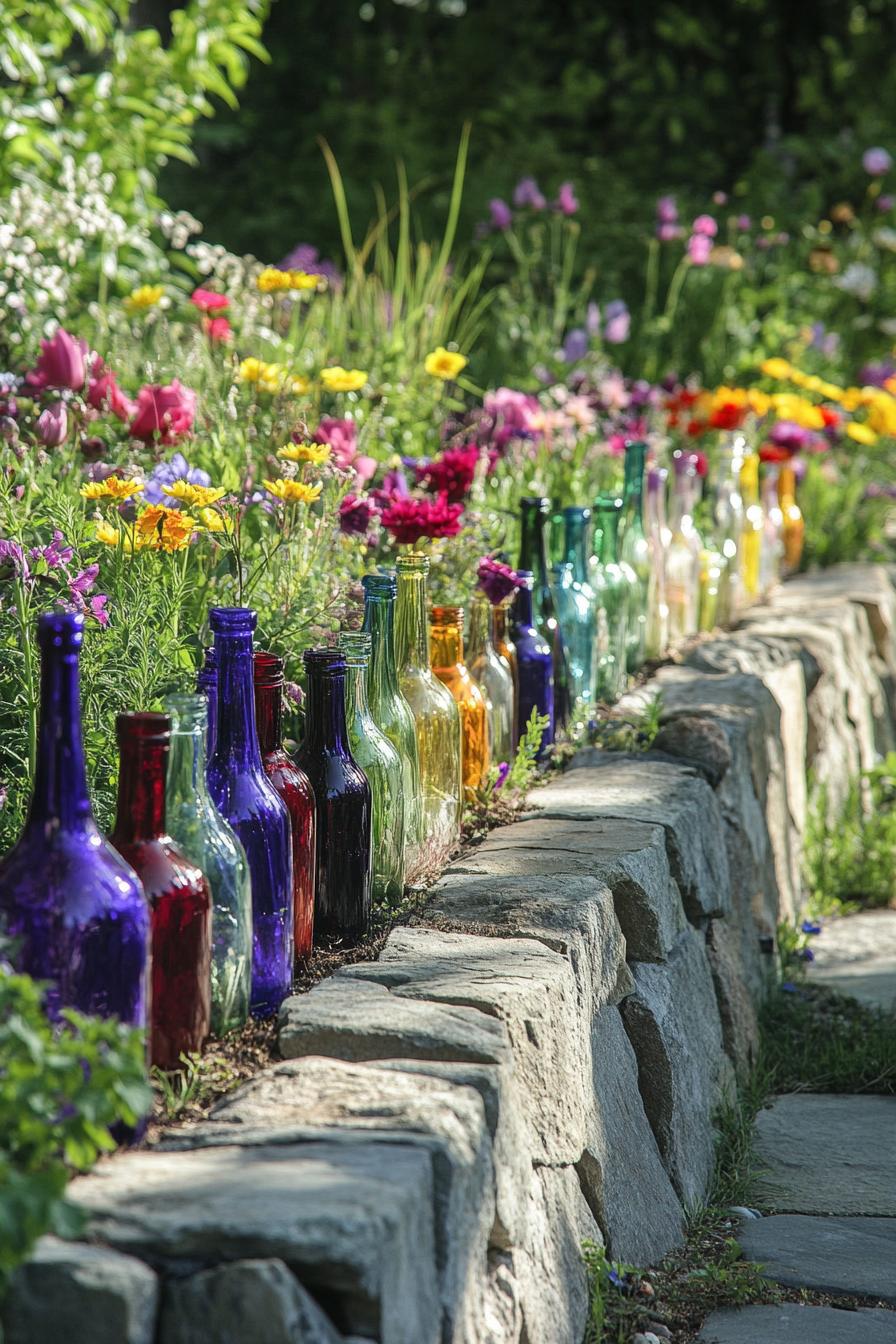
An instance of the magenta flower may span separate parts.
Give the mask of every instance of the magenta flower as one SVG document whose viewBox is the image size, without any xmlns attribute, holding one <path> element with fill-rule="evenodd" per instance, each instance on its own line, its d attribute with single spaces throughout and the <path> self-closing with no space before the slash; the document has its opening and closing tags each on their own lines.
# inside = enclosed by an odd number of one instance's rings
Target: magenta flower
<svg viewBox="0 0 896 1344">
<path fill-rule="evenodd" d="M 711 239 L 704 234 L 696 233 L 689 238 L 687 248 L 689 260 L 693 266 L 702 266 L 708 264 L 712 247 Z"/>
<path fill-rule="evenodd" d="M 502 762 L 497 766 L 498 772 L 493 791 L 496 793 L 500 791 L 505 783 L 510 772 L 510 764 L 507 762 Z"/>
<path fill-rule="evenodd" d="M 659 224 L 673 225 L 677 223 L 678 219 L 678 213 L 676 200 L 674 196 L 670 195 L 665 195 L 658 198 L 656 205 L 656 217 Z"/>
<path fill-rule="evenodd" d="M 31 387 L 38 388 L 81 390 L 86 380 L 88 347 L 85 341 L 76 338 L 60 327 L 52 338 L 41 341 L 41 352 L 34 370 L 27 375 L 26 380 Z"/>
<path fill-rule="evenodd" d="M 511 567 L 489 556 L 485 556 L 480 560 L 477 571 L 477 584 L 492 604 L 497 605 L 522 587 L 522 579 Z"/>
<path fill-rule="evenodd" d="M 68 430 L 68 415 L 64 402 L 58 401 L 46 407 L 39 416 L 36 423 L 36 433 L 39 440 L 47 447 L 57 447 L 65 440 Z"/>
<path fill-rule="evenodd" d="M 190 302 L 203 314 L 218 312 L 229 307 L 230 303 L 228 296 L 198 286 L 190 296 Z"/>
<path fill-rule="evenodd" d="M 94 585 L 99 572 L 99 565 L 95 563 L 78 572 L 75 578 L 69 580 L 69 589 L 73 596 L 77 594 L 83 596 L 90 592 Z"/>
<path fill-rule="evenodd" d="M 418 482 L 432 493 L 445 495 L 450 503 L 456 503 L 464 499 L 471 489 L 480 457 L 480 450 L 477 444 L 468 444 L 457 448 L 446 449 L 442 456 L 422 468 L 417 469 Z"/>
<path fill-rule="evenodd" d="M 751 227 L 752 221 L 750 216 L 746 214 L 740 214 L 736 220 L 736 227 L 741 232 L 748 232 Z"/>
<path fill-rule="evenodd" d="M 94 409 L 101 412 L 109 411 L 122 421 L 128 421 L 136 414 L 137 404 L 129 399 L 118 385 L 114 373 L 106 368 L 101 360 L 97 360 L 92 369 L 87 394 L 87 402 Z"/>
<path fill-rule="evenodd" d="M 682 237 L 684 231 L 680 225 L 673 223 L 660 222 L 657 227 L 656 234 L 659 241 L 664 242 L 669 242 L 674 241 Z"/>
<path fill-rule="evenodd" d="M 611 344 L 619 344 L 625 342 L 630 335 L 631 316 L 624 300 L 616 300 L 606 305 L 604 312 L 604 341 Z"/>
<path fill-rule="evenodd" d="M 555 210 L 568 217 L 577 213 L 579 209 L 579 203 L 575 194 L 573 184 L 567 181 L 561 184 L 554 206 Z"/>
<path fill-rule="evenodd" d="M 356 496 L 350 492 L 344 497 L 339 506 L 339 523 L 340 531 L 346 535 L 367 535 L 378 516 L 378 512 L 375 504 L 371 499 Z"/>
<path fill-rule="evenodd" d="M 702 235 L 708 238 L 713 238 L 717 235 L 718 227 L 716 220 L 711 216 L 707 214 L 701 214 L 694 221 L 692 227 L 692 232 L 698 235 Z"/>
<path fill-rule="evenodd" d="M 437 538 L 457 536 L 461 529 L 461 517 L 463 513 L 463 504 L 451 504 L 445 495 L 440 495 L 436 501 L 420 500 L 409 498 L 394 498 L 382 514 L 381 521 L 399 544 L 414 544 L 424 537 Z"/>
<path fill-rule="evenodd" d="M 63 533 L 58 529 L 54 531 L 52 540 L 47 546 L 30 548 L 29 558 L 35 563 L 43 561 L 49 570 L 61 568 L 69 564 L 73 557 L 73 549 L 65 544 Z"/>
<path fill-rule="evenodd" d="M 511 228 L 513 220 L 512 212 L 510 207 L 502 198 L 492 198 L 489 202 L 490 223 L 492 228 L 498 231 L 505 232 Z"/>
<path fill-rule="evenodd" d="M 882 194 L 877 199 L 875 203 L 876 209 L 882 213 L 886 213 L 893 209 L 896 199 L 892 194 Z"/>
<path fill-rule="evenodd" d="M 171 444 L 188 434 L 192 429 L 196 412 L 196 393 L 174 378 L 168 385 L 146 385 L 138 391 L 136 411 L 130 425 L 130 432 L 133 437 L 147 441 L 158 439 L 161 443 Z"/>
<path fill-rule="evenodd" d="M 342 470 L 352 470 L 357 477 L 359 484 L 363 485 L 373 477 L 377 469 L 378 464 L 374 458 L 358 454 L 357 431 L 353 420 L 346 418 L 322 417 L 314 436 L 315 442 L 330 445 L 333 463 Z"/>
<path fill-rule="evenodd" d="M 513 200 L 514 205 L 518 207 L 530 207 L 536 210 L 544 209 L 546 205 L 546 200 L 533 177 L 523 177 L 517 184 L 514 191 Z"/>
<path fill-rule="evenodd" d="M 7 539 L 0 538 L 0 567 L 11 565 L 15 576 L 22 579 L 28 579 L 30 575 L 30 569 L 22 546 L 17 542 Z"/>
<path fill-rule="evenodd" d="M 888 151 L 881 147 L 870 147 L 863 153 L 862 162 L 863 167 L 870 176 L 877 177 L 884 176 L 890 169 L 892 165 L 892 158 Z"/>
</svg>

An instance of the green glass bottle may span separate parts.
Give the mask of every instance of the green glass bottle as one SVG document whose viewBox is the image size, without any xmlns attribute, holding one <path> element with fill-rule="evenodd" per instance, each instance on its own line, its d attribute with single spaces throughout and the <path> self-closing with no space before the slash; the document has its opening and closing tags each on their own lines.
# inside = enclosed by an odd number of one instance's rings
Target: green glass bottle
<svg viewBox="0 0 896 1344">
<path fill-rule="evenodd" d="M 484 594 L 476 594 L 470 604 L 469 629 L 466 644 L 465 661 L 469 671 L 485 697 L 491 764 L 511 763 L 513 750 L 514 689 L 512 674 L 498 654 L 492 640 L 492 605 Z"/>
<path fill-rule="evenodd" d="M 402 762 L 398 753 L 384 733 L 375 724 L 368 705 L 367 686 L 372 641 L 369 632 L 341 632 L 338 642 L 346 661 L 345 697 L 348 738 L 352 756 L 367 776 L 372 796 L 373 901 L 386 906 L 399 904 L 404 891 L 406 864 L 405 840 L 406 834 Z"/>
<path fill-rule="evenodd" d="M 462 778 L 461 726 L 459 711 L 451 692 L 441 683 L 431 670 L 427 591 L 428 557 L 412 552 L 396 559 L 397 593 L 395 616 L 395 649 L 401 691 L 412 712 L 417 743 L 421 788 L 421 806 L 424 840 L 408 871 L 409 882 L 440 869 L 458 843 L 464 796 Z"/>
<path fill-rule="evenodd" d="M 595 698 L 595 661 L 598 615 L 596 594 L 589 580 L 587 551 L 590 542 L 591 512 L 589 508 L 570 506 L 564 510 L 564 550 L 559 591 L 562 624 L 569 655 L 574 697 L 579 705 L 591 704 Z"/>
<path fill-rule="evenodd" d="M 606 615 L 608 631 L 608 646 L 605 661 L 598 675 L 600 698 L 613 700 L 621 695 L 627 684 L 627 668 L 629 612 L 631 585 L 618 557 L 619 500 L 615 495 L 597 495 L 594 506 L 595 527 L 594 536 L 595 551 L 589 569 L 592 576 L 592 584 L 598 592 Z"/>
<path fill-rule="evenodd" d="M 651 597 L 656 601 L 656 594 L 651 595 L 651 581 L 653 576 L 649 544 L 644 530 L 643 513 L 643 488 L 647 446 L 642 440 L 626 443 L 620 551 L 620 561 L 634 572 L 637 581 L 632 590 L 629 614 L 628 649 L 627 666 L 630 673 L 636 672 L 642 665 L 646 657 L 648 614 Z"/>
<path fill-rule="evenodd" d="M 185 856 L 205 874 L 212 894 L 211 1030 L 218 1036 L 242 1026 L 249 1016 L 252 960 L 252 906 L 250 874 L 242 843 L 211 800 L 206 781 L 206 734 L 208 718 L 208 700 L 202 693 L 169 696 L 164 705 L 172 723 L 166 792 L 167 830 Z"/>
<path fill-rule="evenodd" d="M 555 724 L 559 729 L 569 721 L 571 707 L 571 690 L 568 657 L 558 615 L 556 597 L 552 587 L 548 559 L 546 527 L 551 507 L 549 499 L 541 497 L 525 497 L 520 502 L 521 533 L 518 570 L 530 572 L 534 575 L 533 608 L 535 623 L 551 646 L 553 665 Z"/>
</svg>

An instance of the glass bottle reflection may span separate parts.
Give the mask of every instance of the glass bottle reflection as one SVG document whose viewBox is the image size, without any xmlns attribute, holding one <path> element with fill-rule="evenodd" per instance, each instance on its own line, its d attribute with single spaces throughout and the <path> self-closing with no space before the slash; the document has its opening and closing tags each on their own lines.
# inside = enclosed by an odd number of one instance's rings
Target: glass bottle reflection
<svg viewBox="0 0 896 1344">
<path fill-rule="evenodd" d="M 760 591 L 765 593 L 779 583 L 783 550 L 782 532 L 783 528 L 783 515 L 778 498 L 776 468 L 769 466 L 764 469 L 761 491 L 763 515 L 763 530 L 760 565 Z"/>
<path fill-rule="evenodd" d="M 532 573 L 534 578 L 533 611 L 538 628 L 549 642 L 552 651 L 554 678 L 554 704 L 556 728 L 562 728 L 568 722 L 571 709 L 571 692 L 567 653 L 556 609 L 556 599 L 551 584 L 548 560 L 546 525 L 550 510 L 550 500 L 540 497 L 525 497 L 520 502 L 521 535 L 518 570 Z"/>
<path fill-rule="evenodd" d="M 208 765 L 207 777 L 211 798 L 243 844 L 250 870 L 253 917 L 253 950 L 251 1012 L 258 1017 L 273 1014 L 291 987 L 293 963 L 293 876 L 291 829 L 288 811 L 265 774 L 260 752 L 255 717 L 253 658 L 253 635 L 257 614 L 248 608 L 212 608 L 209 618 L 214 637 L 218 672 L 218 706 L 215 748 Z"/>
<path fill-rule="evenodd" d="M 796 496 L 796 473 L 791 463 L 782 463 L 779 468 L 777 486 L 779 504 L 782 516 L 783 572 L 790 574 L 797 572 L 801 563 L 805 534 L 805 523 Z"/>
<path fill-rule="evenodd" d="M 433 672 L 452 694 L 459 709 L 462 734 L 461 746 L 464 789 L 476 789 L 483 783 L 490 764 L 486 707 L 484 696 L 464 663 L 463 634 L 464 613 L 462 608 L 454 606 L 433 606 L 431 613 L 431 655 Z"/>
<path fill-rule="evenodd" d="M 543 758 L 555 735 L 553 662 L 552 649 L 535 624 L 533 610 L 534 577 L 531 572 L 517 571 L 523 582 L 513 599 L 512 614 L 512 633 L 517 655 L 518 685 L 517 734 L 519 738 L 524 734 L 533 712 L 548 718 L 549 723 L 543 734 L 538 759 Z"/>
<path fill-rule="evenodd" d="M 316 864 L 315 820 L 315 800 L 310 780 L 284 750 L 282 736 L 284 681 L 284 661 L 269 652 L 257 651 L 254 655 L 253 663 L 256 724 L 263 768 L 272 786 L 283 802 L 289 815 L 292 839 L 293 907 L 293 955 L 296 961 L 306 962 L 312 951 L 315 892 L 314 887 Z"/>
<path fill-rule="evenodd" d="M 700 580 L 700 546 L 693 523 L 693 485 L 696 475 L 694 464 L 689 454 L 677 451 L 673 458 L 673 484 L 671 500 L 670 537 L 666 560 L 667 599 L 669 606 L 669 628 L 670 642 L 674 644 L 696 633 L 698 627 Z"/>
<path fill-rule="evenodd" d="M 242 1026 L 248 1018 L 251 984 L 252 932 L 251 887 L 247 859 L 239 839 L 212 802 L 206 783 L 206 750 L 205 745 L 208 704 L 204 694 L 170 696 L 164 705 L 171 718 L 171 740 L 166 789 L 167 830 L 183 854 L 206 875 L 212 895 L 211 1029 L 217 1036 Z"/>
<path fill-rule="evenodd" d="M 721 579 L 717 618 L 720 625 L 729 625 L 738 618 L 742 605 L 742 592 L 741 555 L 744 526 L 744 507 L 740 489 L 740 473 L 747 442 L 740 433 L 722 436 L 718 447 L 712 510 L 712 526 L 716 546 L 722 553 L 726 562 Z"/>
<path fill-rule="evenodd" d="M 81 729 L 79 662 L 85 618 L 80 614 L 55 612 L 39 616 L 37 638 L 41 656 L 40 695 L 36 771 L 28 815 L 20 838 L 0 863 L 0 915 L 3 931 L 13 944 L 8 952 L 17 970 L 48 983 L 44 1004 L 54 1020 L 65 1007 L 140 1027 L 147 1025 L 150 918 L 139 877 L 98 830 L 89 798 Z"/>
<path fill-rule="evenodd" d="M 647 657 L 654 659 L 661 657 L 666 651 L 669 641 L 669 612 L 666 587 L 666 549 L 668 541 L 668 530 L 666 525 L 665 502 L 666 470 L 653 466 L 647 470 L 646 517 L 646 530 L 650 554 L 651 576 L 648 600 L 646 647 Z"/>
<path fill-rule="evenodd" d="M 430 660 L 430 644 L 426 588 L 429 560 L 424 554 L 412 553 L 397 559 L 397 595 L 395 629 L 396 654 L 401 688 L 414 717 L 421 781 L 424 842 L 417 861 L 408 871 L 408 880 L 442 866 L 459 839 L 463 797 L 460 714 L 451 692 L 433 675 Z"/>
<path fill-rule="evenodd" d="M 644 528 L 643 515 L 643 488 L 647 445 L 642 440 L 626 443 L 625 453 L 623 503 L 621 530 L 620 562 L 628 566 L 637 578 L 632 590 L 629 608 L 628 652 L 627 667 L 630 673 L 637 672 L 646 658 L 648 612 L 652 574 L 650 550 Z"/>
<path fill-rule="evenodd" d="M 598 666 L 597 692 L 599 699 L 614 700 L 621 695 L 627 684 L 628 623 L 629 619 L 630 585 L 618 560 L 618 529 L 619 521 L 618 500 L 613 494 L 597 495 L 594 507 L 595 528 L 594 533 L 595 552 L 589 567 L 591 581 L 607 620 L 609 646 L 605 661 Z"/>
<path fill-rule="evenodd" d="M 588 555 L 591 527 L 591 509 L 571 506 L 564 510 L 564 572 L 559 587 L 561 606 L 561 622 L 568 651 L 575 699 L 579 705 L 587 705 L 595 699 L 596 658 L 600 657 L 597 598 L 588 577 Z"/>
<path fill-rule="evenodd" d="M 372 801 L 373 901 L 381 906 L 396 905 L 402 898 L 405 882 L 405 826 L 402 761 L 391 742 L 377 727 L 370 714 L 367 698 L 367 685 L 372 637 L 366 631 L 340 633 L 339 644 L 346 661 L 346 720 L 349 744 L 352 755 L 367 777 L 371 790 Z"/>
<path fill-rule="evenodd" d="M 512 761 L 513 747 L 514 686 L 510 669 L 500 658 L 492 642 L 491 633 L 491 620 L 492 606 L 485 594 L 475 594 L 471 602 L 469 630 L 466 649 L 465 661 L 471 675 L 485 697 L 488 728 L 489 751 L 491 762 L 495 764 Z"/>
<path fill-rule="evenodd" d="M 115 726 L 120 755 L 116 818 L 110 841 L 140 878 L 151 913 L 151 970 L 150 1057 L 153 1064 L 166 1071 L 180 1068 L 182 1055 L 199 1051 L 210 1030 L 212 909 L 210 886 L 202 871 L 184 855 L 166 831 L 166 781 L 171 721 L 167 715 L 154 713 L 118 714 Z"/>
<path fill-rule="evenodd" d="M 491 622 L 493 645 L 500 660 L 511 675 L 513 687 L 513 705 L 511 743 L 511 749 L 514 754 L 517 746 L 518 685 L 516 650 L 509 633 L 512 598 L 508 597 L 492 605 Z"/>
<path fill-rule="evenodd" d="M 348 738 L 345 708 L 345 657 L 341 651 L 323 648 L 304 651 L 303 658 L 307 678 L 306 731 L 296 760 L 311 781 L 317 805 L 315 943 L 329 947 L 352 947 L 370 931 L 372 866 L 372 799 L 369 781 L 352 755 Z"/>
</svg>

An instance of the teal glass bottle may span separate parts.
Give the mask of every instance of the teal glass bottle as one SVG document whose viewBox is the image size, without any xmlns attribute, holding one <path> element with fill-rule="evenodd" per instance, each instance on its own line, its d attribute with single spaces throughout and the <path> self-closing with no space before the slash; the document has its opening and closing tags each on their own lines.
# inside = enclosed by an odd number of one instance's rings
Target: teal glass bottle
<svg viewBox="0 0 896 1344">
<path fill-rule="evenodd" d="M 553 664 L 555 726 L 559 729 L 565 726 L 570 717 L 571 693 L 568 657 L 558 616 L 556 597 L 552 587 L 549 568 L 546 530 L 551 507 L 549 499 L 541 497 L 525 497 L 520 502 L 521 533 L 518 570 L 532 573 L 534 577 L 533 612 L 535 624 L 551 645 Z"/>
<path fill-rule="evenodd" d="M 598 495 L 594 507 L 595 526 L 594 537 L 595 552 L 590 568 L 592 573 L 598 575 L 597 581 L 607 622 L 607 653 L 599 672 L 599 698 L 614 700 L 624 691 L 627 683 L 627 667 L 630 584 L 619 562 L 618 551 L 619 500 L 613 495 Z"/>
<path fill-rule="evenodd" d="M 172 721 L 166 790 L 167 830 L 185 856 L 206 875 L 212 894 L 211 1029 L 218 1037 L 243 1025 L 249 1016 L 252 960 L 252 914 L 250 877 L 246 856 L 239 838 L 214 805 L 206 784 L 206 730 L 209 703 L 203 694 L 169 696 L 164 706 Z"/>
<path fill-rule="evenodd" d="M 362 580 L 365 598 L 363 630 L 372 638 L 367 690 L 371 717 L 399 754 L 402 764 L 405 811 L 405 850 L 412 856 L 422 843 L 422 804 L 418 747 L 413 713 L 399 686 L 395 652 L 394 618 L 398 580 L 394 574 L 366 574 Z"/>
<path fill-rule="evenodd" d="M 646 656 L 648 617 L 652 572 L 650 549 L 644 528 L 643 497 L 644 477 L 647 445 L 642 441 L 633 441 L 626 444 L 620 550 L 620 562 L 634 573 L 637 582 L 632 587 L 629 611 L 627 670 L 633 674 L 642 666 Z"/>
<path fill-rule="evenodd" d="M 574 697 L 578 706 L 587 705 L 595 699 L 595 661 L 598 619 L 597 598 L 589 579 L 587 550 L 591 525 L 591 509 L 571 506 L 563 510 L 564 534 L 563 563 L 559 587 L 562 626 L 569 656 Z"/>
<path fill-rule="evenodd" d="M 471 599 L 469 626 L 465 652 L 466 666 L 485 697 L 490 759 L 493 765 L 512 762 L 514 729 L 514 685 L 511 671 L 498 654 L 492 640 L 492 604 L 484 594 L 477 594 Z"/>
<path fill-rule="evenodd" d="M 405 839 L 406 835 L 402 760 L 389 739 L 376 725 L 370 713 L 367 696 L 367 686 L 372 641 L 369 632 L 341 632 L 338 643 L 346 662 L 345 700 L 347 733 L 352 757 L 367 777 L 372 794 L 372 850 L 373 864 L 372 897 L 374 903 L 383 906 L 398 905 L 404 892 L 406 865 Z"/>
</svg>

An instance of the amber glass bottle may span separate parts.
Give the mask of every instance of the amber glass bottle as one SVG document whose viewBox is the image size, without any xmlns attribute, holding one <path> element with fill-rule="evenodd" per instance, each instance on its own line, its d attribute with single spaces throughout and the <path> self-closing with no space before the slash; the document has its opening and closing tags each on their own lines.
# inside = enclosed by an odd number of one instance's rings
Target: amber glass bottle
<svg viewBox="0 0 896 1344">
<path fill-rule="evenodd" d="M 477 789 L 484 780 L 490 764 L 486 705 L 485 700 L 464 662 L 463 637 L 464 608 L 453 606 L 434 606 L 431 612 L 431 654 L 433 670 L 436 676 L 451 692 L 460 711 L 462 734 L 462 759 L 463 781 L 465 789 Z"/>
</svg>

